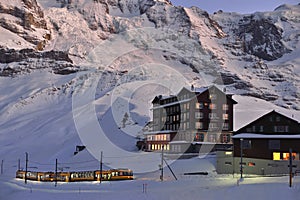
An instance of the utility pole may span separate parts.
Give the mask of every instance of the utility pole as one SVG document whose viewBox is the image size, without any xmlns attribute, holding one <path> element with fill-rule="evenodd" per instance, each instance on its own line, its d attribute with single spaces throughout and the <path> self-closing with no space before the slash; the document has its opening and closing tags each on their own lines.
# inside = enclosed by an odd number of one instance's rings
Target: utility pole
<svg viewBox="0 0 300 200">
<path fill-rule="evenodd" d="M 3 171 L 4 164 L 4 160 L 2 160 L 1 163 L 1 174 L 2 176 L 4 169 Z"/>
<path fill-rule="evenodd" d="M 171 172 L 173 176 L 175 179 L 176 180 L 178 180 L 175 174 L 165 159 L 163 159 L 165 162 L 167 166 Z"/>
<path fill-rule="evenodd" d="M 243 138 L 241 138 L 240 141 L 240 155 L 241 153 L 240 158 L 240 176 L 241 174 L 240 179 L 244 178 L 243 177 Z"/>
<path fill-rule="evenodd" d="M 103 165 L 102 159 L 103 157 L 103 153 L 101 150 L 100 163 L 100 177 L 99 181 L 100 179 L 100 185 L 102 181 Z"/>
<path fill-rule="evenodd" d="M 25 184 L 27 184 L 27 177 L 28 163 L 28 154 L 29 153 L 25 152 L 26 157 L 25 160 Z"/>
<path fill-rule="evenodd" d="M 58 165 L 58 161 L 56 158 L 55 171 L 55 188 L 57 185 L 57 173 Z"/>
<path fill-rule="evenodd" d="M 160 178 L 162 182 L 163 180 L 163 169 L 164 155 L 164 145 L 162 145 L 161 159 L 161 166 L 160 164 L 161 170 L 161 175 Z"/>
<path fill-rule="evenodd" d="M 293 169 L 292 162 L 293 158 L 292 157 L 292 150 L 290 147 L 289 152 L 289 187 L 292 187 L 292 167 Z"/>
<path fill-rule="evenodd" d="M 20 166 L 20 159 L 18 159 L 18 169 L 19 171 L 21 167 Z"/>
</svg>

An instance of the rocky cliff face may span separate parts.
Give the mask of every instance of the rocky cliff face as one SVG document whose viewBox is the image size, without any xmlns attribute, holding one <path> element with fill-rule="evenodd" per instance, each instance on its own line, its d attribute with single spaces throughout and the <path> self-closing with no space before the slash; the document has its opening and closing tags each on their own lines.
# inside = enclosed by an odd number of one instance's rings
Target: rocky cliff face
<svg viewBox="0 0 300 200">
<path fill-rule="evenodd" d="M 23 69 L 31 65 L 31 60 L 44 60 L 38 68 L 50 68 L 61 69 L 64 75 L 64 69 L 71 69 L 69 73 L 79 71 L 81 63 L 89 61 L 91 52 L 113 37 L 120 37 L 124 41 L 136 47 L 142 47 L 142 51 L 146 50 L 149 54 L 139 52 L 134 56 L 130 54 L 122 56 L 112 63 L 111 69 L 124 71 L 127 66 L 154 60 L 169 65 L 178 65 L 192 71 L 190 82 L 198 80 L 201 73 L 212 76 L 217 73 L 221 76 L 212 81 L 218 84 L 224 84 L 234 93 L 254 96 L 269 100 L 279 105 L 299 109 L 299 88 L 299 77 L 298 54 L 300 47 L 299 37 L 300 5 L 290 6 L 284 5 L 271 12 L 243 15 L 235 13 L 224 13 L 220 11 L 211 15 L 197 7 L 187 8 L 173 6 L 169 0 L 57 0 L 53 2 L 42 0 L 14 0 L 9 3 L 0 0 L 0 26 L 2 33 L 7 37 L 2 37 L 0 41 L 2 56 L 0 58 L 2 75 L 21 73 Z M 131 36 L 128 32 L 148 28 L 157 33 L 148 35 L 140 31 L 140 35 Z M 161 50 L 152 52 L 152 45 Z"/>
<path fill-rule="evenodd" d="M 6 3 L 3 1 L 0 2 L 0 12 L 1 16 L 0 25 L 4 28 L 16 34 L 24 39 L 30 43 L 34 45 L 37 50 L 42 50 L 44 47 L 47 41 L 51 39 L 51 35 L 49 30 L 47 28 L 47 24 L 44 18 L 44 13 L 38 5 L 36 0 L 25 0 L 14 2 L 15 0 L 9 3 Z"/>
</svg>

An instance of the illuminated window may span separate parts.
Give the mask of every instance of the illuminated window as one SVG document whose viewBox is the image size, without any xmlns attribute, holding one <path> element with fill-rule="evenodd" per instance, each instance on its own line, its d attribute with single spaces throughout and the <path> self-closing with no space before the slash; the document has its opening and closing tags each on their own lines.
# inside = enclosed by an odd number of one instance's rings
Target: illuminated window
<svg viewBox="0 0 300 200">
<path fill-rule="evenodd" d="M 210 94 L 209 98 L 212 100 L 215 100 L 217 97 L 217 95 L 215 94 Z"/>
<path fill-rule="evenodd" d="M 223 110 L 229 110 L 229 108 L 228 104 L 223 104 L 222 107 Z"/>
<path fill-rule="evenodd" d="M 200 103 L 196 102 L 195 107 L 197 109 L 203 109 L 203 103 Z"/>
<path fill-rule="evenodd" d="M 209 107 L 211 110 L 216 109 L 217 109 L 217 108 L 216 104 L 212 103 L 211 104 L 210 102 Z"/>
<path fill-rule="evenodd" d="M 228 114 L 223 114 L 223 120 L 228 120 Z"/>
<path fill-rule="evenodd" d="M 282 159 L 285 160 L 289 160 L 290 156 L 289 157 L 289 153 L 283 153 L 283 155 Z M 297 156 L 297 153 L 292 153 L 292 159 L 295 160 L 296 160 L 297 157 L 299 160 L 299 156 Z"/>
<path fill-rule="evenodd" d="M 203 123 L 201 122 L 196 122 L 195 124 L 195 128 L 198 129 L 202 129 L 203 127 Z"/>
<path fill-rule="evenodd" d="M 277 152 L 273 152 L 273 160 L 281 160 L 280 155 L 281 154 Z"/>
<path fill-rule="evenodd" d="M 225 152 L 225 155 L 232 155 L 232 152 Z"/>
<path fill-rule="evenodd" d="M 250 163 L 249 161 L 248 166 L 253 167 L 255 166 L 255 163 L 251 162 Z"/>
<path fill-rule="evenodd" d="M 196 133 L 195 138 L 194 140 L 197 141 L 204 141 L 204 134 L 202 133 Z"/>
</svg>

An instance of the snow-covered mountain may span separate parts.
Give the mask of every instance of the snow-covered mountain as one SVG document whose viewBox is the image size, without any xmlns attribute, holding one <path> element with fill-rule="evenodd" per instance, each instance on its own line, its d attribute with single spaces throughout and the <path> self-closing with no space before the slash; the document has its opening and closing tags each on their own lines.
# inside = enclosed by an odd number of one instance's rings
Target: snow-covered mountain
<svg viewBox="0 0 300 200">
<path fill-rule="evenodd" d="M 183 86 L 193 85 L 198 86 L 216 84 L 234 94 L 259 98 L 250 102 L 260 102 L 263 106 L 268 100 L 273 106 L 266 107 L 281 109 L 288 113 L 299 113 L 300 107 L 300 37 L 300 5 L 282 5 L 272 12 L 259 12 L 247 15 L 219 11 L 211 15 L 197 7 L 187 8 L 173 6 L 170 0 L 12 0 L 8 1 L 0 0 L 0 143 L 2 147 L 0 156 L 21 157 L 25 151 L 33 153 L 37 160 L 52 160 L 56 158 L 74 159 L 73 152 L 77 144 L 96 141 L 92 134 L 103 131 L 111 142 L 122 149 L 130 151 L 134 150 L 135 138 L 151 117 L 149 109 L 153 97 L 160 94 L 168 95 L 177 93 Z M 86 147 L 92 155 L 99 148 L 96 143 Z M 239 102 L 245 108 L 249 107 L 249 101 Z M 35 152 L 45 146 L 49 151 Z M 94 127 L 95 121 L 100 124 Z"/>
</svg>

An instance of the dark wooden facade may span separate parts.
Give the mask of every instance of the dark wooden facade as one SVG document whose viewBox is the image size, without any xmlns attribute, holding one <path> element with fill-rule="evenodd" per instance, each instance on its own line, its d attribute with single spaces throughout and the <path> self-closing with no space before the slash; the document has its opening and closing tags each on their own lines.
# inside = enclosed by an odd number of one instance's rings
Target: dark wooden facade
<svg viewBox="0 0 300 200">
<path fill-rule="evenodd" d="M 275 111 L 272 111 L 243 127 L 234 133 L 233 139 L 234 151 L 234 157 L 241 157 L 241 142 L 243 147 L 243 157 L 247 158 L 251 158 L 273 160 L 285 160 L 290 148 L 291 148 L 294 154 L 295 158 L 299 160 L 300 146 L 300 123 L 293 119 L 286 116 Z"/>
<path fill-rule="evenodd" d="M 156 96 L 152 102 L 153 104 L 153 131 L 146 134 L 146 151 L 161 150 L 163 144 L 166 151 L 180 152 L 188 150 L 191 144 L 195 145 L 202 142 L 221 143 L 231 143 L 231 134 L 233 130 L 233 107 L 237 102 L 232 99 L 232 95 L 226 94 L 215 86 L 210 87 L 196 88 L 190 88 L 192 89 L 183 88 L 177 95 L 165 97 L 161 96 Z"/>
</svg>

